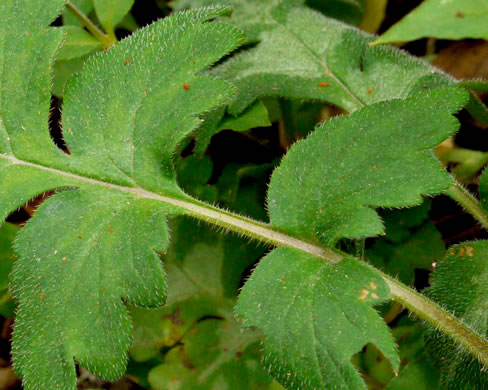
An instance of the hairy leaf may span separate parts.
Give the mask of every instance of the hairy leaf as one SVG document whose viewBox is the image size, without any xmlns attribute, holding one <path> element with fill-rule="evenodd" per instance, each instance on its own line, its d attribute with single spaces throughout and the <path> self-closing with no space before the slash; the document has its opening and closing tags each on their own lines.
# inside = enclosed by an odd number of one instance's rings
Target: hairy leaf
<svg viewBox="0 0 488 390">
<path fill-rule="evenodd" d="M 38 0 L 35 4 L 7 0 L 0 4 L 2 63 L 0 106 L 0 213 L 4 216 L 34 195 L 57 188 L 64 190 L 44 203 L 19 236 L 17 250 L 21 257 L 15 268 L 12 286 L 19 303 L 18 316 L 15 326 L 13 352 L 16 370 L 22 376 L 26 389 L 75 388 L 75 369 L 73 358 L 99 376 L 113 380 L 122 375 L 131 338 L 130 318 L 122 302 L 145 306 L 161 305 L 165 298 L 164 272 L 155 251 L 165 250 L 168 240 L 166 216 L 180 213 L 175 207 L 170 211 L 145 190 L 181 198 L 189 198 L 177 187 L 172 161 L 172 154 L 177 144 L 199 124 L 198 115 L 223 103 L 233 95 L 233 89 L 225 82 L 197 74 L 243 42 L 243 34 L 228 24 L 207 22 L 228 12 L 227 8 L 209 8 L 175 15 L 145 28 L 103 54 L 91 57 L 81 74 L 70 81 L 65 95 L 63 117 L 64 136 L 71 155 L 61 152 L 50 139 L 48 127 L 50 72 L 50 64 L 63 37 L 61 30 L 46 27 L 61 10 L 64 1 Z M 42 239 L 47 231 L 53 236 L 50 242 Z"/>
<path fill-rule="evenodd" d="M 481 335 L 488 337 L 488 241 L 477 241 L 464 243 L 450 248 L 445 258 L 437 264 L 437 270 L 431 275 L 430 286 L 426 291 L 428 296 L 453 313 Z M 481 363 L 469 353 L 456 345 L 451 339 L 434 329 L 430 329 L 426 336 L 426 344 L 429 355 L 441 372 L 441 389 L 483 389 L 488 381 L 488 374 Z"/>
<path fill-rule="evenodd" d="M 361 350 L 367 342 L 374 343 L 397 369 L 399 362 L 394 341 L 386 325 L 370 305 L 381 303 L 389 298 L 389 290 L 382 278 L 365 265 L 356 260 L 346 259 L 335 265 L 331 265 L 313 256 L 294 249 L 282 248 L 273 251 L 262 260 L 244 287 L 238 300 L 237 313 L 244 316 L 244 326 L 258 326 L 266 334 L 265 349 L 265 363 L 274 375 L 284 386 L 292 388 L 337 389 L 361 389 L 366 387 L 360 376 L 350 361 L 351 356 Z"/>
<path fill-rule="evenodd" d="M 179 10 L 192 7 L 193 8 L 215 4 L 225 4 L 233 7 L 232 19 L 227 22 L 233 23 L 244 31 L 247 37 L 247 42 L 250 43 L 258 41 L 259 33 L 273 28 L 268 16 L 270 11 L 277 7 L 281 0 L 249 0 L 245 1 L 239 0 L 175 0 L 170 3 L 175 10 Z M 304 0 L 290 0 L 294 2 L 303 3 Z"/>
<path fill-rule="evenodd" d="M 238 94 L 229 107 L 229 112 L 234 115 L 238 114 L 256 99 L 268 95 L 300 99 L 319 100 L 332 103 L 348 111 L 353 111 L 366 105 L 395 98 L 404 98 L 428 88 L 435 88 L 448 85 L 453 82 L 449 77 L 425 62 L 420 61 L 399 50 L 389 47 L 369 47 L 374 37 L 335 20 L 326 17 L 303 6 L 291 6 L 292 1 L 267 13 L 268 29 L 260 35 L 261 42 L 257 47 L 238 54 L 222 65 L 216 68 L 213 73 L 228 80 L 238 88 Z"/>
<path fill-rule="evenodd" d="M 423 195 L 439 194 L 450 186 L 452 179 L 442 168 L 433 153 L 432 148 L 456 132 L 459 123 L 451 114 L 459 110 L 467 100 L 467 93 L 459 89 L 437 90 L 403 100 L 396 100 L 372 105 L 347 116 L 334 118 L 319 127 L 309 137 L 293 146 L 273 174 L 268 195 L 268 207 L 272 224 L 287 232 L 331 245 L 341 238 L 361 238 L 383 234 L 383 225 L 374 208 L 381 207 L 405 207 L 421 204 Z"/>
<path fill-rule="evenodd" d="M 488 15 L 488 3 L 484 0 L 426 0 L 416 8 L 374 41 L 374 44 L 381 44 L 395 42 L 403 42 L 412 41 L 426 37 L 432 37 L 442 39 L 452 39 L 475 38 L 488 39 L 488 26 L 486 22 Z"/>
</svg>

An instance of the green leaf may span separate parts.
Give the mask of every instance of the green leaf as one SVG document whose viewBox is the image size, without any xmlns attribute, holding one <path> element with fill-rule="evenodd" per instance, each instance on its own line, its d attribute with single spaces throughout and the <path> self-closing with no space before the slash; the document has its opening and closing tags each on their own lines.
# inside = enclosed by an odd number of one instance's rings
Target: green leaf
<svg viewBox="0 0 488 390">
<path fill-rule="evenodd" d="M 66 39 L 63 43 L 58 52 L 56 59 L 61 61 L 81 57 L 90 53 L 95 50 L 102 48 L 103 44 L 82 28 L 74 26 L 67 26 L 62 29 L 66 32 Z"/>
<path fill-rule="evenodd" d="M 390 275 L 394 275 L 405 284 L 413 284 L 415 269 L 432 270 L 432 263 L 443 257 L 445 252 L 445 247 L 440 233 L 428 217 L 430 202 L 425 201 L 421 206 L 407 209 L 387 211 L 379 214 L 384 220 L 386 236 L 377 239 L 371 247 L 366 250 L 366 256 L 371 264 L 385 271 Z"/>
<path fill-rule="evenodd" d="M 79 57 L 64 61 L 56 61 L 53 66 L 53 77 L 52 86 L 51 90 L 53 94 L 59 98 L 63 97 L 66 85 L 69 79 L 76 74 L 80 72 L 83 66 L 86 62 L 90 55 Z"/>
<path fill-rule="evenodd" d="M 454 246 L 449 249 L 446 257 L 438 263 L 435 272 L 431 275 L 430 286 L 426 291 L 428 296 L 454 314 L 472 329 L 485 337 L 488 337 L 488 310 L 487 306 L 488 296 L 488 241 L 477 241 L 469 242 Z M 488 374 L 481 363 L 472 355 L 455 344 L 453 340 L 431 328 L 426 335 L 426 345 L 429 356 L 441 372 L 441 389 L 468 389 L 483 388 L 488 382 Z"/>
<path fill-rule="evenodd" d="M 295 249 L 281 248 L 273 251 L 260 262 L 241 292 L 236 310 L 238 314 L 244 316 L 244 326 L 257 326 L 266 333 L 264 363 L 280 383 L 289 388 L 340 389 L 361 389 L 366 388 L 359 374 L 350 362 L 351 356 L 359 351 L 369 342 L 375 344 L 397 369 L 399 362 L 394 341 L 386 325 L 371 306 L 383 302 L 389 298 L 389 290 L 383 279 L 367 266 L 354 259 L 345 259 L 334 265 L 328 264 L 323 260 Z"/>
<path fill-rule="evenodd" d="M 164 261 L 168 275 L 169 294 L 168 299 L 169 306 L 154 310 L 135 308 L 130 311 L 134 314 L 135 342 L 131 350 L 131 356 L 139 360 L 147 360 L 156 355 L 162 347 L 175 347 L 165 357 L 165 363 L 150 373 L 150 380 L 155 389 L 166 388 L 166 382 L 177 388 L 214 389 L 215 382 L 238 389 L 253 389 L 256 381 L 270 382 L 271 378 L 256 366 L 261 354 L 257 344 L 263 336 L 255 330 L 248 330 L 241 334 L 238 324 L 233 317 L 234 298 L 244 270 L 264 252 L 264 248 L 257 248 L 248 245 L 244 240 L 231 236 L 223 236 L 189 219 L 181 219 L 172 223 L 171 229 L 174 233 L 172 244 Z M 220 318 L 217 322 L 209 317 Z M 192 232 L 191 238 L 187 232 Z"/>
<path fill-rule="evenodd" d="M 403 390 L 407 389 L 424 390 L 435 390 L 439 389 L 439 377 L 436 369 L 424 354 L 420 359 L 410 362 L 400 371 L 399 375 L 394 378 L 393 379 L 386 388 L 386 390 Z"/>
<path fill-rule="evenodd" d="M 202 154 L 208 146 L 211 140 L 212 136 L 223 130 L 246 131 L 258 127 L 263 127 L 272 126 L 268 115 L 268 111 L 264 103 L 261 100 L 256 102 L 249 107 L 237 117 L 233 116 L 225 115 L 225 108 L 221 107 L 205 116 L 204 121 L 196 133 L 197 143 L 195 149 L 198 154 Z"/>
<path fill-rule="evenodd" d="M 268 14 L 267 22 L 269 26 L 267 31 L 261 35 L 261 42 L 257 47 L 240 53 L 214 70 L 213 74 L 229 81 L 238 88 L 238 93 L 228 109 L 230 114 L 235 115 L 241 112 L 254 101 L 264 96 L 280 96 L 290 98 L 325 101 L 336 105 L 350 112 L 376 102 L 411 96 L 426 89 L 444 87 L 452 83 L 452 79 L 427 63 L 415 59 L 403 52 L 390 47 L 370 47 L 373 36 L 322 15 L 304 7 L 280 6 Z"/>
<path fill-rule="evenodd" d="M 14 305 L 11 299 L 11 295 L 9 291 L 9 275 L 11 271 L 13 263 L 16 257 L 12 248 L 15 236 L 19 229 L 17 226 L 10 224 L 3 224 L 0 230 L 0 314 L 6 317 L 13 318 Z"/>
<path fill-rule="evenodd" d="M 441 0 L 426 0 L 401 20 L 393 26 L 373 42 L 375 45 L 394 42 L 406 42 L 415 40 L 426 37 L 432 37 L 442 39 L 452 39 L 475 38 L 488 39 L 488 26 L 486 22 L 488 15 L 488 6 L 485 0 L 453 0 L 449 1 Z"/>
<path fill-rule="evenodd" d="M 260 333 L 252 329 L 241 331 L 239 322 L 231 319 L 227 320 L 210 319 L 197 323 L 181 340 L 182 345 L 173 349 L 168 353 L 165 363 L 153 369 L 149 375 L 149 381 L 153 390 L 199 389 L 197 390 L 229 389 L 242 390 L 267 389 L 273 380 L 259 367 L 260 351 L 259 342 L 261 337 Z"/>
<path fill-rule="evenodd" d="M 218 0 L 176 0 L 170 2 L 171 7 L 176 10 L 181 10 L 187 8 L 194 8 L 218 4 L 225 4 L 233 7 L 232 18 L 226 22 L 234 24 L 243 30 L 247 37 L 247 43 L 255 42 L 259 40 L 259 34 L 274 27 L 270 24 L 269 13 L 278 6 L 281 0 Z M 296 2 L 303 3 L 304 0 L 290 0 Z"/>
<path fill-rule="evenodd" d="M 100 22 L 105 30 L 109 35 L 113 35 L 116 25 L 123 20 L 124 16 L 128 13 L 134 4 L 134 0 L 93 0 L 94 8 L 98 18 Z"/>
<path fill-rule="evenodd" d="M 59 194 L 43 203 L 32 220 L 24 227 L 17 241 L 17 251 L 22 260 L 15 263 L 12 275 L 13 294 L 19 302 L 14 333 L 13 355 L 17 372 L 22 376 L 25 388 L 74 388 L 76 380 L 73 357 L 84 367 L 101 377 L 114 381 L 124 374 L 126 363 L 126 353 L 131 343 L 131 321 L 122 301 L 143 306 L 163 305 L 166 294 L 165 274 L 155 249 L 164 250 L 169 242 L 165 211 L 156 201 L 135 199 L 134 197 L 103 190 L 86 191 L 69 191 Z M 48 232 L 51 240 L 42 239 Z M 64 234 L 57 233 L 61 226 Z"/>
<path fill-rule="evenodd" d="M 485 168 L 483 172 L 480 177 L 479 189 L 480 195 L 480 201 L 481 207 L 486 211 L 484 212 L 488 212 L 488 170 Z"/>
<path fill-rule="evenodd" d="M 366 32 L 373 33 L 377 32 L 381 25 L 385 17 L 387 4 L 387 0 L 366 0 L 366 5 L 364 15 L 359 27 Z"/>
<path fill-rule="evenodd" d="M 272 224 L 288 233 L 332 245 L 341 238 L 351 238 L 358 239 L 381 234 L 385 231 L 381 220 L 373 209 L 379 207 L 405 207 L 421 204 L 423 195 L 433 195 L 448 189 L 453 181 L 433 155 L 432 148 L 455 133 L 459 124 L 451 114 L 459 110 L 467 100 L 467 91 L 456 89 L 436 90 L 403 100 L 396 100 L 372 105 L 347 116 L 334 118 L 326 122 L 307 138 L 293 146 L 273 174 L 268 195 L 268 208 Z M 377 149 L 381 154 L 370 153 Z"/>
<path fill-rule="evenodd" d="M 153 198 L 162 193 L 181 199 L 189 199 L 176 183 L 172 161 L 175 146 L 200 123 L 197 115 L 225 103 L 234 92 L 228 83 L 201 75 L 201 71 L 235 48 L 244 38 L 238 30 L 226 24 L 208 22 L 230 10 L 218 7 L 176 14 L 141 30 L 103 54 L 90 57 L 81 74 L 69 81 L 64 101 L 63 124 L 65 139 L 71 154 L 67 156 L 54 145 L 48 131 L 50 64 L 63 37 L 60 29 L 46 28 L 61 10 L 63 1 L 39 0 L 34 4 L 9 0 L 0 4 L 2 63 L 0 108 L 0 213 L 4 216 L 37 194 L 54 189 L 60 192 L 43 204 L 19 235 L 17 250 L 21 258 L 14 270 L 12 288 L 19 305 L 13 340 L 15 367 L 27 389 L 74 389 L 76 385 L 74 358 L 97 375 L 112 380 L 122 375 L 131 338 L 130 317 L 122 302 L 145 306 L 161 305 L 165 298 L 165 277 L 159 258 L 155 252 L 165 250 L 168 240 L 166 217 L 181 213 L 175 206 L 171 210 Z M 146 191 L 155 191 L 149 199 Z M 46 233 L 53 238 L 45 241 Z"/>
<path fill-rule="evenodd" d="M 196 294 L 218 298 L 232 299 L 236 296 L 243 272 L 264 253 L 265 249 L 261 247 L 250 246 L 243 240 L 234 236 L 227 236 L 223 237 L 191 220 L 185 218 L 176 221 L 170 226 L 173 233 L 172 243 L 164 260 L 168 275 L 170 290 L 167 303 L 171 304 L 185 300 Z M 188 232 L 192 232 L 192 236 L 188 236 Z"/>
<path fill-rule="evenodd" d="M 403 283 L 412 285 L 414 281 L 414 273 L 415 269 L 419 269 L 432 270 L 432 263 L 443 257 L 445 251 L 445 247 L 440 234 L 431 221 L 418 229 L 404 242 L 394 244 L 385 239 L 381 239 L 371 248 L 367 252 L 367 257 L 373 265 L 385 271 L 390 275 L 394 275 Z"/>
<path fill-rule="evenodd" d="M 247 110 L 237 117 L 224 117 L 219 126 L 218 131 L 229 129 L 229 130 L 240 131 L 245 131 L 253 128 L 260 127 L 266 127 L 271 126 L 271 122 L 269 121 L 268 112 L 265 105 L 262 101 L 258 101 L 250 106 Z"/>
<path fill-rule="evenodd" d="M 134 307 L 130 307 L 130 312 L 133 320 L 134 334 L 134 340 L 130 352 L 131 358 L 139 362 L 143 362 L 155 357 L 158 355 L 163 347 L 173 347 L 180 343 L 185 334 L 202 319 L 206 317 L 213 317 L 225 315 L 229 316 L 231 312 L 232 303 L 227 301 L 225 306 L 217 299 L 207 296 L 200 296 L 197 294 L 183 301 L 179 301 L 169 306 L 151 309 Z"/>
</svg>

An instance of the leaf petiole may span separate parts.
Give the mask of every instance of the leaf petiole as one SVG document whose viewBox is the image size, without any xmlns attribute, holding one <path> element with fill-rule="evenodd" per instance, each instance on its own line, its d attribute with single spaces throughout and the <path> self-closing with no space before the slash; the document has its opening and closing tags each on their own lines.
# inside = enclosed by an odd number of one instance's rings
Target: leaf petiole
<svg viewBox="0 0 488 390">
<path fill-rule="evenodd" d="M 465 188 L 461 184 L 454 180 L 454 184 L 447 190 L 446 194 L 458 203 L 480 223 L 484 228 L 488 230 L 488 216 L 486 212 L 482 209 L 479 201 Z"/>
<path fill-rule="evenodd" d="M 115 37 L 109 36 L 96 26 L 85 14 L 70 1 L 68 0 L 66 3 L 66 8 L 70 10 L 81 22 L 93 36 L 99 40 L 106 48 L 108 48 L 115 44 L 117 41 Z"/>
</svg>

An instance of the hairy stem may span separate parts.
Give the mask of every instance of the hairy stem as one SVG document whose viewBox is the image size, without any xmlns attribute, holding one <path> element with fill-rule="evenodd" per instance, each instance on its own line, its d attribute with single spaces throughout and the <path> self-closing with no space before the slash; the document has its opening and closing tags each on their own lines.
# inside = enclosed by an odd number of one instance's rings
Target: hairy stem
<svg viewBox="0 0 488 390">
<path fill-rule="evenodd" d="M 488 230 L 488 214 L 482 209 L 479 201 L 465 188 L 458 182 L 454 181 L 454 184 L 448 189 L 447 194 L 458 203 L 478 221 L 484 228 Z"/>
<path fill-rule="evenodd" d="M 488 343 L 486 339 L 477 333 L 459 319 L 453 316 L 434 302 L 399 282 L 388 275 L 382 274 L 383 277 L 390 289 L 393 299 L 408 309 L 421 319 L 432 324 L 435 328 L 448 335 L 457 343 L 461 345 L 488 368 Z"/>
<path fill-rule="evenodd" d="M 97 38 L 107 48 L 111 46 L 116 43 L 116 39 L 107 35 L 92 22 L 85 14 L 70 1 L 67 1 L 66 6 L 81 22 L 93 36 Z"/>
<path fill-rule="evenodd" d="M 64 177 L 70 185 L 82 187 L 91 186 L 96 186 L 107 189 L 132 194 L 139 198 L 152 199 L 181 210 L 187 215 L 206 222 L 277 247 L 287 247 L 299 249 L 332 263 L 336 263 L 347 257 L 353 257 L 334 249 L 325 248 L 279 231 L 272 225 L 260 222 L 228 212 L 181 194 L 177 196 L 154 193 L 139 187 L 128 187 L 110 183 L 33 163 L 19 159 L 12 155 L 0 154 L 0 159 L 8 160 L 11 164 L 26 166 Z M 428 298 L 416 292 L 393 278 L 370 266 L 383 277 L 390 289 L 393 299 L 407 308 L 420 318 L 428 322 L 448 335 L 478 358 L 488 368 L 488 340 L 480 336 L 461 321 L 443 309 Z M 479 208 L 479 205 L 468 192 L 468 199 Z M 466 196 L 464 192 L 459 190 L 461 195 Z"/>
</svg>

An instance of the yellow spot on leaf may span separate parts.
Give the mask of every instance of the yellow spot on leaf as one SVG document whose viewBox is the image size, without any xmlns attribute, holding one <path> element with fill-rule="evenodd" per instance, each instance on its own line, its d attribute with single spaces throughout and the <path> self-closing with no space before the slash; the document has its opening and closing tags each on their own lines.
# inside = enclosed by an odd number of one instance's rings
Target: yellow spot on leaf
<svg viewBox="0 0 488 390">
<path fill-rule="evenodd" d="M 375 284 L 373 281 L 370 281 L 369 286 L 370 286 L 372 290 L 376 290 L 377 288 L 376 282 Z"/>
<path fill-rule="evenodd" d="M 46 296 L 46 294 L 44 291 L 40 296 L 40 300 L 44 300 Z"/>
<path fill-rule="evenodd" d="M 362 291 L 361 289 L 361 294 L 359 298 L 359 299 L 363 301 L 369 294 L 369 290 L 365 289 L 363 289 Z"/>
</svg>

